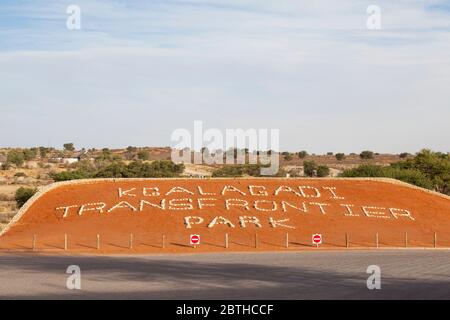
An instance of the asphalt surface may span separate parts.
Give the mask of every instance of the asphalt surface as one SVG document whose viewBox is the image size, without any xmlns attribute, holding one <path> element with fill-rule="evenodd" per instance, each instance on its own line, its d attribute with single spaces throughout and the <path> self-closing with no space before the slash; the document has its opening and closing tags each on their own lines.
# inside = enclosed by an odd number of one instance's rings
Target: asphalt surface
<svg viewBox="0 0 450 320">
<path fill-rule="evenodd" d="M 450 299 L 450 250 L 373 250 L 369 251 L 331 251 L 309 252 L 251 253 L 125 256 L 61 256 L 0 254 L 0 299 L 7 299 L 277 299 Z M 81 290 L 70 290 L 65 286 L 69 276 L 66 272 L 69 265 L 78 265 L 81 271 Z M 381 289 L 368 290 L 367 285 L 367 267 L 375 264 L 381 269 Z"/>
</svg>

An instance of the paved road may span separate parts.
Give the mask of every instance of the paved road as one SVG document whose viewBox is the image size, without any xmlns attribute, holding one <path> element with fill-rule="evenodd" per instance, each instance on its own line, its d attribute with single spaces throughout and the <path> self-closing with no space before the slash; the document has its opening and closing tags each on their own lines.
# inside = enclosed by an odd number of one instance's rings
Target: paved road
<svg viewBox="0 0 450 320">
<path fill-rule="evenodd" d="M 126 299 L 130 298 L 139 299 L 450 299 L 450 251 L 416 250 L 382 250 L 370 251 L 251 253 L 176 255 L 120 256 L 64 256 L 0 255 L 0 298 L 13 299 L 31 298 L 44 299 L 48 298 L 63 299 Z M 66 268 L 70 265 L 78 265 L 81 269 L 81 290 L 67 290 L 66 285 Z M 366 270 L 369 265 L 378 265 L 381 269 L 381 290 L 368 290 L 366 284 L 367 276 Z"/>
</svg>

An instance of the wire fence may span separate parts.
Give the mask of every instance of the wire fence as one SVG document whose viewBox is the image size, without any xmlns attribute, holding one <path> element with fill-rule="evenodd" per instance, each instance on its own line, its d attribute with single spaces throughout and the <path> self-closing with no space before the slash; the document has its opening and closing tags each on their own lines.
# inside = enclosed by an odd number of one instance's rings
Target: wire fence
<svg viewBox="0 0 450 320">
<path fill-rule="evenodd" d="M 198 244 L 192 244 L 190 240 L 190 233 L 185 232 L 168 234 L 164 233 L 150 234 L 139 232 L 76 235 L 68 233 L 59 235 L 37 234 L 31 234 L 28 240 L 24 236 L 10 237 L 6 243 L 0 240 L 0 251 L 62 251 L 66 252 L 75 251 L 80 252 L 84 251 L 131 252 L 164 252 L 191 251 L 195 253 L 194 249 L 209 251 L 294 250 L 311 249 L 366 249 L 401 248 L 450 248 L 450 233 L 440 233 L 434 232 L 420 233 L 416 232 L 388 233 L 379 232 L 371 233 L 322 233 L 320 245 L 313 242 L 313 233 L 282 233 L 270 234 L 247 231 L 240 233 L 198 233 L 200 237 Z"/>
</svg>

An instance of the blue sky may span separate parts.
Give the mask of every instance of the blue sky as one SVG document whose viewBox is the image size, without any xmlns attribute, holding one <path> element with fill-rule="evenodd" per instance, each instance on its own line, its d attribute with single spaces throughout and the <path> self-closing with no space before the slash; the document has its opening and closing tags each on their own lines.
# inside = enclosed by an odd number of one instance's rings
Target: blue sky
<svg viewBox="0 0 450 320">
<path fill-rule="evenodd" d="M 389 1 L 224 0 L 120 1 L 23 1 L 1 0 L 0 8 L 0 146 L 60 145 L 73 141 L 78 147 L 125 147 L 129 145 L 170 146 L 170 134 L 177 128 L 192 129 L 194 120 L 202 120 L 206 128 L 280 128 L 280 148 L 295 151 L 305 149 L 311 152 L 356 152 L 367 149 L 383 152 L 414 152 L 424 147 L 449 152 L 450 113 L 450 1 Z M 73 31 L 66 29 L 67 8 L 71 3 L 81 7 L 82 29 Z M 381 8 L 381 30 L 366 30 L 367 7 L 374 4 Z"/>
</svg>

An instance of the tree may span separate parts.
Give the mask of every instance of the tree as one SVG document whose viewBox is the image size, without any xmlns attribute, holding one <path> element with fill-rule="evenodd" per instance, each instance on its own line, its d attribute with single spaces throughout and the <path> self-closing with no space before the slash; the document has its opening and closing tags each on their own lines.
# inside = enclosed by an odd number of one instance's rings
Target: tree
<svg viewBox="0 0 450 320">
<path fill-rule="evenodd" d="M 37 156 L 37 150 L 35 149 L 25 149 L 21 152 L 23 152 L 24 159 L 25 161 L 29 161 L 33 159 Z"/>
<path fill-rule="evenodd" d="M 33 188 L 28 188 L 20 187 L 20 188 L 16 190 L 15 197 L 16 202 L 18 207 L 21 208 L 37 191 L 37 189 Z"/>
<path fill-rule="evenodd" d="M 304 161 L 303 166 L 304 164 L 304 175 L 309 177 L 313 177 L 315 175 L 317 168 L 317 164 L 313 161 Z"/>
<path fill-rule="evenodd" d="M 293 157 L 290 153 L 286 153 L 288 154 L 284 155 L 284 160 L 289 161 L 293 159 Z"/>
<path fill-rule="evenodd" d="M 300 151 L 298 154 L 298 156 L 300 159 L 304 159 L 308 154 L 307 152 L 303 150 L 304 151 Z"/>
<path fill-rule="evenodd" d="M 402 159 L 403 159 L 407 158 L 410 154 L 406 152 L 402 152 L 404 153 L 400 153 L 399 157 Z"/>
<path fill-rule="evenodd" d="M 335 156 L 338 161 L 341 161 L 345 159 L 345 154 L 343 153 L 336 153 L 336 154 Z"/>
<path fill-rule="evenodd" d="M 50 150 L 49 148 L 43 147 L 39 147 L 39 153 L 41 158 L 46 158 L 47 155 Z"/>
<path fill-rule="evenodd" d="M 75 151 L 75 148 L 73 143 L 65 143 L 63 146 L 65 151 L 69 151 L 71 152 Z"/>
<path fill-rule="evenodd" d="M 344 170 L 340 175 L 342 177 L 384 177 L 396 179 L 419 186 L 425 188 L 429 189 L 433 189 L 433 181 L 430 179 L 423 173 L 418 170 L 411 168 L 407 168 L 398 166 L 394 164 L 390 166 L 383 166 L 368 164 L 364 164 L 355 168 L 349 169 Z"/>
<path fill-rule="evenodd" d="M 137 155 L 138 157 L 138 159 L 143 160 L 145 161 L 150 159 L 150 155 L 149 151 L 145 150 L 141 150 L 143 151 L 139 151 Z"/>
<path fill-rule="evenodd" d="M 330 175 L 330 171 L 329 167 L 324 165 L 321 165 L 317 167 L 317 173 L 316 171 L 317 177 L 326 177 Z"/>
<path fill-rule="evenodd" d="M 108 148 L 103 148 L 101 154 L 95 158 L 95 162 L 100 166 L 105 163 L 107 164 L 110 162 L 120 161 L 121 159 L 121 157 L 119 155 L 115 154 Z"/>
<path fill-rule="evenodd" d="M 19 167 L 23 165 L 25 159 L 24 158 L 24 153 L 20 150 L 12 150 L 8 152 L 7 159 L 7 163 L 11 163 L 14 164 Z"/>
<path fill-rule="evenodd" d="M 373 159 L 374 155 L 375 154 L 371 151 L 365 150 L 367 151 L 362 151 L 360 154 L 360 158 L 364 160 Z"/>
<path fill-rule="evenodd" d="M 433 181 L 434 189 L 439 192 L 446 194 L 450 194 L 450 154 L 447 154 L 438 152 L 434 152 L 428 149 L 424 149 L 417 154 L 414 159 L 404 161 L 408 166 L 420 171 Z"/>
</svg>

